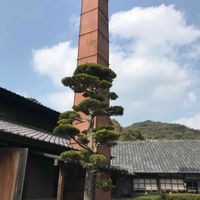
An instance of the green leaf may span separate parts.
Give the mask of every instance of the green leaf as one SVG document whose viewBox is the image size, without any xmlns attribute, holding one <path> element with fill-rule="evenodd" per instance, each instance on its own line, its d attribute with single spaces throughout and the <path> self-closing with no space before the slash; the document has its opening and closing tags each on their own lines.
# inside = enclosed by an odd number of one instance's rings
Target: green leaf
<svg viewBox="0 0 200 200">
<path fill-rule="evenodd" d="M 66 111 L 68 112 L 64 112 L 60 114 L 59 120 L 61 122 L 62 124 L 62 122 L 66 122 L 69 121 L 67 122 L 71 124 L 72 124 L 73 121 L 81 119 L 80 118 L 80 114 L 78 112 L 72 111 Z M 67 121 L 64 121 L 63 120 L 67 120 Z M 61 121 L 60 120 L 61 120 L 63 121 Z"/>
<path fill-rule="evenodd" d="M 104 80 L 100 82 L 100 87 L 105 90 L 108 89 L 110 89 L 112 87 L 112 83 L 108 81 Z"/>
<path fill-rule="evenodd" d="M 106 111 L 105 110 L 100 108 L 101 109 L 95 109 L 93 113 L 95 117 L 96 116 L 105 116 L 106 115 Z"/>
<path fill-rule="evenodd" d="M 99 80 L 106 80 L 110 82 L 112 82 L 115 77 L 116 79 L 116 74 L 109 68 L 105 66 L 99 64 L 91 63 L 85 63 L 87 64 L 79 65 L 77 68 L 74 73 L 74 75 L 81 74 L 87 74 L 93 76 L 95 76 L 99 78 Z"/>
<path fill-rule="evenodd" d="M 92 92 L 93 88 L 98 88 L 98 87 L 100 84 L 100 82 L 98 78 L 97 77 L 85 74 L 78 74 L 73 76 L 72 76 L 70 80 L 68 79 L 70 78 L 66 78 L 66 79 L 68 83 L 67 85 L 65 83 L 65 87 L 66 86 L 70 87 L 74 92 L 85 92 L 87 90 L 91 90 Z M 63 79 L 63 82 L 65 82 L 65 79 Z"/>
<path fill-rule="evenodd" d="M 71 150 L 70 151 L 66 151 L 62 153 L 61 154 L 60 156 L 61 160 L 66 161 L 73 162 L 77 162 L 79 163 L 82 157 L 81 153 L 79 151 Z"/>
<path fill-rule="evenodd" d="M 79 129 L 78 129 L 73 126 L 69 124 L 59 124 L 56 128 L 55 126 L 54 132 L 55 134 L 64 135 L 71 137 L 73 137 L 79 134 L 80 133 Z"/>
<path fill-rule="evenodd" d="M 104 180 L 101 176 L 97 176 L 96 179 L 96 186 L 100 188 L 101 189 L 106 192 L 109 191 L 113 190 L 115 187 L 112 183 L 112 180 L 110 179 L 105 179 L 104 177 Z"/>
<path fill-rule="evenodd" d="M 100 130 L 106 129 L 107 130 L 114 130 L 116 128 L 112 125 L 107 125 L 109 126 L 104 126 L 96 127 L 98 128 L 94 129 L 94 132 L 96 132 Z"/>
<path fill-rule="evenodd" d="M 114 100 L 115 100 L 119 97 L 118 96 L 115 92 L 109 92 L 109 96 L 108 94 L 109 99 Z"/>
<path fill-rule="evenodd" d="M 78 151 L 74 150 L 66 151 L 62 153 L 61 154 L 60 156 L 61 160 L 74 163 L 75 162 L 80 164 L 85 168 L 89 167 L 89 164 L 93 166 L 91 162 L 90 161 L 91 152 L 90 152 L 87 150 L 83 149 Z"/>
<path fill-rule="evenodd" d="M 62 79 L 63 86 L 64 84 L 66 87 L 70 87 L 73 83 L 72 78 L 70 77 L 66 77 Z"/>
<path fill-rule="evenodd" d="M 58 126 L 60 124 L 71 124 L 71 120 L 65 119 L 60 119 L 62 120 L 58 120 L 57 122 Z"/>
<path fill-rule="evenodd" d="M 135 128 L 136 129 L 131 129 L 131 131 L 129 130 L 123 131 L 123 132 L 120 137 L 120 141 L 132 141 L 141 140 L 145 140 L 144 136 L 143 135 L 140 130 Z"/>
<path fill-rule="evenodd" d="M 89 139 L 88 139 L 87 135 L 83 134 L 79 134 L 78 137 L 79 140 L 82 144 L 87 145 L 89 143 Z"/>
<path fill-rule="evenodd" d="M 109 116 L 118 116 L 123 115 L 124 110 L 123 107 L 119 106 L 112 106 L 108 108 L 107 111 Z"/>
<path fill-rule="evenodd" d="M 119 138 L 121 134 L 121 133 L 116 131 L 103 129 L 101 130 L 99 130 L 94 133 L 94 138 L 96 139 L 97 143 L 100 143 L 102 145 L 113 145 L 115 144 L 115 140 L 116 142 Z"/>
<path fill-rule="evenodd" d="M 94 154 L 90 156 L 90 160 L 93 165 L 100 167 L 100 166 L 104 166 L 106 164 L 106 160 L 107 160 L 105 156 L 100 154 Z"/>
<path fill-rule="evenodd" d="M 83 168 L 88 170 L 92 170 L 93 166 L 93 165 L 94 164 L 90 163 L 81 162 L 81 164 Z"/>
<path fill-rule="evenodd" d="M 74 106 L 74 109 L 77 111 L 85 113 L 86 115 L 90 115 L 88 114 L 92 115 L 97 114 L 94 112 L 99 112 L 102 108 L 102 103 L 99 101 L 95 99 L 91 99 L 90 98 L 86 99 L 82 101 L 81 102 L 81 103 L 76 106 Z"/>
</svg>

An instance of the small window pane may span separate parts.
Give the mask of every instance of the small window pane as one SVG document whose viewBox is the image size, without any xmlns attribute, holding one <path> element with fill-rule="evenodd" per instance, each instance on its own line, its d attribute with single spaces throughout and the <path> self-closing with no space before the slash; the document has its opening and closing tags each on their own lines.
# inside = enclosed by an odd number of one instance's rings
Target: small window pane
<svg viewBox="0 0 200 200">
<path fill-rule="evenodd" d="M 165 184 L 161 184 L 161 189 L 165 190 L 166 188 Z"/>
<path fill-rule="evenodd" d="M 140 186 L 138 184 L 134 184 L 134 188 L 138 188 Z"/>
<path fill-rule="evenodd" d="M 139 179 L 134 179 L 134 183 L 139 183 Z"/>
<path fill-rule="evenodd" d="M 179 184 L 184 184 L 184 181 L 180 179 L 178 181 Z"/>
<path fill-rule="evenodd" d="M 157 190 L 157 185 L 153 186 L 152 185 L 152 190 Z"/>
<path fill-rule="evenodd" d="M 151 184 L 146 184 L 146 190 L 151 190 Z"/>
<path fill-rule="evenodd" d="M 151 183 L 154 184 L 156 184 L 157 183 L 156 179 L 151 179 Z"/>
<path fill-rule="evenodd" d="M 167 190 L 171 190 L 172 189 L 171 184 L 166 184 L 166 188 Z"/>
<path fill-rule="evenodd" d="M 151 184 L 151 179 L 145 179 L 145 183 L 149 184 L 150 182 Z"/>
<path fill-rule="evenodd" d="M 139 184 L 139 188 L 142 189 L 146 188 L 145 187 L 145 185 L 143 184 Z"/>
<path fill-rule="evenodd" d="M 165 182 L 165 179 L 161 179 L 160 182 L 162 184 L 166 183 Z"/>
<path fill-rule="evenodd" d="M 152 187 L 156 187 L 155 186 L 157 187 L 157 184 L 151 184 Z"/>
<path fill-rule="evenodd" d="M 177 180 L 176 179 L 172 179 L 172 183 L 175 184 L 177 184 Z"/>
<path fill-rule="evenodd" d="M 176 191 L 178 190 L 178 185 L 172 185 L 173 190 L 177 190 Z"/>
<path fill-rule="evenodd" d="M 179 185 L 179 189 L 180 191 L 184 191 L 185 190 L 184 185 Z"/>
<path fill-rule="evenodd" d="M 144 183 L 144 179 L 139 179 L 139 183 Z"/>
<path fill-rule="evenodd" d="M 171 179 L 167 179 L 165 180 L 167 184 L 171 184 Z"/>
</svg>

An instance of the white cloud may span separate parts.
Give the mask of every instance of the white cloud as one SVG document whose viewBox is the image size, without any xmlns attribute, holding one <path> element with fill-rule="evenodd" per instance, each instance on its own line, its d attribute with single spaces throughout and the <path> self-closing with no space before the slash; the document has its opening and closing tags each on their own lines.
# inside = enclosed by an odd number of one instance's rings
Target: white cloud
<svg viewBox="0 0 200 200">
<path fill-rule="evenodd" d="M 196 103 L 198 98 L 196 94 L 193 92 L 188 92 L 187 97 L 185 100 L 184 105 L 186 107 L 188 107 Z"/>
<path fill-rule="evenodd" d="M 45 47 L 41 49 L 33 51 L 33 60 L 34 68 L 39 74 L 47 76 L 51 78 L 56 84 L 60 84 L 62 78 L 63 78 L 72 74 L 75 68 L 77 60 L 76 61 L 77 53 L 77 48 L 72 47 L 71 42 L 67 41 L 58 44 L 52 47 Z"/>
<path fill-rule="evenodd" d="M 114 14 L 111 18 L 110 27 L 111 33 L 119 37 L 127 38 L 131 38 L 143 40 L 143 42 L 150 42 L 154 45 L 160 46 L 164 44 L 171 45 L 181 45 L 188 44 L 192 42 L 200 36 L 200 30 L 197 30 L 194 26 L 190 26 L 186 24 L 185 16 L 183 12 L 177 11 L 173 5 L 168 6 L 162 5 L 158 7 L 140 8 L 139 6 L 128 11 L 121 12 Z"/>
<path fill-rule="evenodd" d="M 197 129 L 199 129 L 200 131 L 200 114 L 196 114 L 196 115 L 192 117 L 188 117 L 180 118 L 180 119 L 175 121 L 175 123 L 181 124 L 186 126 L 190 128 Z"/>
<path fill-rule="evenodd" d="M 190 48 L 200 37 L 200 29 L 186 23 L 186 17 L 184 13 L 179 11 L 172 5 L 168 6 L 162 5 L 157 7 L 141 8 L 134 8 L 128 11 L 118 12 L 111 16 L 110 24 L 111 40 L 111 66 L 116 72 L 118 76 L 114 84 L 114 90 L 118 93 L 120 97 L 117 103 L 122 104 L 125 108 L 125 114 L 122 121 L 125 125 L 133 122 L 147 119 L 160 120 L 174 120 L 177 112 L 181 112 L 185 107 L 193 106 L 196 102 L 198 97 L 193 90 L 193 87 L 197 85 L 197 75 L 188 63 L 186 58 L 180 62 L 180 58 L 183 54 L 180 50 L 184 47 Z M 77 48 L 73 47 L 69 41 L 50 47 L 43 48 L 33 52 L 34 69 L 41 74 L 50 77 L 57 85 L 63 77 L 72 74 L 73 70 L 76 65 Z M 49 95 L 47 99 L 51 105 L 59 110 L 65 110 L 67 105 L 72 105 L 72 100 L 68 102 L 62 99 L 67 98 L 67 94 L 61 91 L 60 93 Z M 72 99 L 73 94 L 69 97 Z"/>
<path fill-rule="evenodd" d="M 63 112 L 67 110 L 71 110 L 72 108 L 74 97 L 74 95 L 72 91 L 62 91 L 60 92 L 56 92 L 51 94 L 47 94 L 43 100 L 42 101 L 44 105 L 47 105 L 52 108 L 58 111 Z"/>
<path fill-rule="evenodd" d="M 188 65 L 184 65 L 179 62 L 181 55 L 180 49 L 186 46 L 190 46 L 194 42 L 200 38 L 200 30 L 191 25 L 187 25 L 184 13 L 179 11 L 172 5 L 168 6 L 162 5 L 157 7 L 141 8 L 134 8 L 128 11 L 116 13 L 111 17 L 110 24 L 110 29 L 113 42 L 111 48 L 111 65 L 118 75 L 114 88 L 119 93 L 120 97 L 119 103 L 122 103 L 125 107 L 125 122 L 126 124 L 147 119 L 162 120 L 168 120 L 169 117 L 173 118 L 175 114 L 183 108 L 194 105 L 197 98 L 193 90 L 195 84 L 196 76 Z"/>
<path fill-rule="evenodd" d="M 72 15 L 70 18 L 70 24 L 72 28 L 72 29 L 74 32 L 78 32 L 79 31 L 80 23 L 80 15 Z"/>
<path fill-rule="evenodd" d="M 200 60 L 200 45 L 193 45 L 188 54 L 187 53 L 188 58 L 198 60 Z"/>
</svg>

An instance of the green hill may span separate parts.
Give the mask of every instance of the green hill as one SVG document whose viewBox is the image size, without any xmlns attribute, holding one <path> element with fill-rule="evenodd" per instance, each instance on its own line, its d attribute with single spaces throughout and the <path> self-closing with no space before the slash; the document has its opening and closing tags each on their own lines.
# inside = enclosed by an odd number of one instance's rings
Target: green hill
<svg viewBox="0 0 200 200">
<path fill-rule="evenodd" d="M 200 139 L 200 130 L 196 130 L 185 127 L 187 126 L 176 124 L 164 123 L 160 122 L 156 122 L 148 120 L 143 122 L 138 123 L 134 123 L 133 125 L 123 128 L 122 129 L 122 135 L 120 139 L 122 141 L 126 141 L 142 139 L 179 139 Z"/>
</svg>

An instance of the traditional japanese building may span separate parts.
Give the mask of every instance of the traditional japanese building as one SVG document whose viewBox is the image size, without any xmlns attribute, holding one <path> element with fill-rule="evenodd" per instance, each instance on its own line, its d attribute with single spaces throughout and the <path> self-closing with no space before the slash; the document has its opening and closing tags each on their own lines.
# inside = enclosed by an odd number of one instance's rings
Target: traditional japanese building
<svg viewBox="0 0 200 200">
<path fill-rule="evenodd" d="M 73 167 L 58 163 L 58 156 L 64 151 L 76 148 L 75 146 L 71 146 L 67 139 L 53 135 L 52 131 L 55 126 L 58 119 L 59 113 L 42 105 L 37 102 L 28 99 L 0 87 L 0 155 L 0 196 L 3 200 L 38 199 L 45 200 L 56 199 L 60 200 L 65 199 L 83 199 L 84 177 L 85 171 L 74 165 Z M 102 64 L 108 67 L 109 63 L 108 9 L 108 0 L 82 0 L 79 47 L 78 54 L 78 65 L 83 64 L 88 62 Z M 95 200 L 107 199 L 111 199 L 111 192 L 101 192 L 98 188 L 95 191 Z M 97 117 L 95 121 L 96 126 L 104 125 L 109 123 L 109 117 Z M 78 104 L 83 99 L 82 94 L 75 94 L 74 104 Z M 100 151 L 106 155 L 110 162 L 110 148 L 104 148 Z M 83 124 L 78 128 L 82 131 L 88 124 Z"/>
<path fill-rule="evenodd" d="M 84 177 L 85 171 L 78 166 L 65 165 L 59 162 L 58 159 L 61 152 L 68 150 L 74 149 L 67 139 L 53 135 L 52 131 L 58 119 L 59 113 L 38 103 L 28 99 L 0 87 L 0 200 L 31 200 L 29 199 L 51 200 L 75 199 L 81 200 L 84 186 Z"/>
<path fill-rule="evenodd" d="M 200 140 L 151 140 L 147 141 L 123 142 L 112 148 L 111 153 L 113 157 L 111 163 L 112 167 L 116 167 L 124 170 L 127 172 L 125 175 L 113 174 L 113 181 L 116 186 L 116 191 L 112 194 L 120 197 L 127 196 L 133 196 L 139 193 L 150 192 L 179 192 L 200 193 Z"/>
<path fill-rule="evenodd" d="M 53 135 L 52 131 L 56 124 L 59 113 L 35 101 L 23 97 L 0 87 L 0 200 L 29 200 L 33 199 L 42 200 L 83 200 L 84 178 L 85 172 L 80 166 L 70 165 L 59 162 L 58 156 L 64 151 L 68 150 L 75 149 L 67 139 Z M 172 141 L 150 141 L 128 142 L 120 143 L 111 149 L 107 148 L 103 148 L 103 153 L 110 159 L 112 157 L 111 164 L 108 168 L 116 188 L 112 194 L 119 197 L 128 196 L 133 196 L 138 193 L 151 192 L 185 192 L 200 193 L 200 141 L 187 140 L 181 141 Z M 82 0 L 79 47 L 78 52 L 78 64 L 91 63 L 97 63 L 109 67 L 109 43 L 108 20 L 108 0 Z M 96 188 L 95 195 L 95 200 L 111 200 L 111 193 L 101 191 Z M 109 122 L 109 118 L 105 117 L 97 117 L 95 122 L 96 126 L 104 125 Z M 82 94 L 75 94 L 74 104 L 77 105 L 83 98 Z M 86 123 L 78 127 L 83 131 L 87 125 Z"/>
</svg>

